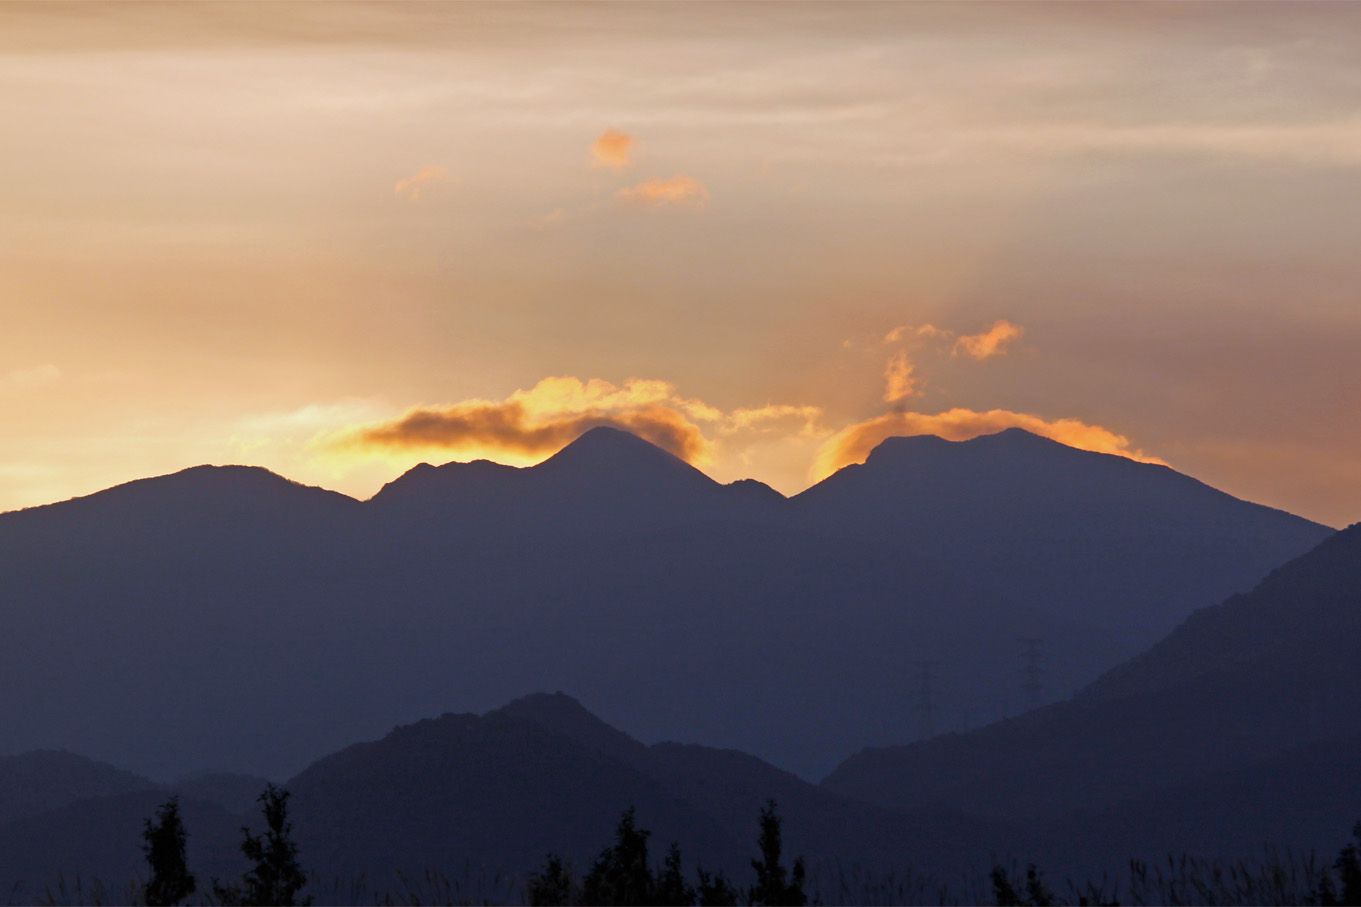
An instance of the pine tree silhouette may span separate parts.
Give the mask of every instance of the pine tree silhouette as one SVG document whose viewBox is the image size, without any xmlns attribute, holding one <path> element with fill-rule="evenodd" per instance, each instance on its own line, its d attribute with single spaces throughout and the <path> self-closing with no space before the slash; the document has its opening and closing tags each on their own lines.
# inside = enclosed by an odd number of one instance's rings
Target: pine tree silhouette
<svg viewBox="0 0 1361 907">
<path fill-rule="evenodd" d="M 581 894 L 583 903 L 605 907 L 613 905 L 647 905 L 653 903 L 656 882 L 648 863 L 647 842 L 650 832 L 636 828 L 635 810 L 631 807 L 623 814 L 617 827 L 615 844 L 598 857 L 584 881 Z"/>
<path fill-rule="evenodd" d="M 775 800 L 770 800 L 760 813 L 760 831 L 759 845 L 762 858 L 752 861 L 752 866 L 757 874 L 757 885 L 751 889 L 749 901 L 752 905 L 764 905 L 768 907 L 802 907 L 807 903 L 804 890 L 805 872 L 802 857 L 796 858 L 791 874 L 781 863 L 782 840 L 781 831 L 781 821 L 777 813 Z"/>
<path fill-rule="evenodd" d="M 143 834 L 145 855 L 151 870 L 151 878 L 144 888 L 143 896 L 148 907 L 166 907 L 180 903 L 196 890 L 196 880 L 188 870 L 185 853 L 187 834 L 180 816 L 178 798 L 173 796 L 158 809 L 155 824 L 149 819 L 145 820 Z"/>
<path fill-rule="evenodd" d="M 661 907 L 688 907 L 694 903 L 696 894 L 694 889 L 688 884 L 683 873 L 681 853 L 678 843 L 674 842 L 670 845 L 661 873 L 657 876 L 654 895 L 652 903 Z"/>
<path fill-rule="evenodd" d="M 292 826 L 287 814 L 288 792 L 270 784 L 259 797 L 267 828 L 263 838 L 253 835 L 247 828 L 243 828 L 242 852 L 254 865 L 245 875 L 239 885 L 223 886 L 214 883 L 214 895 L 225 905 L 269 905 L 273 907 L 304 907 L 311 903 L 311 898 L 297 898 L 307 881 L 297 858 L 297 847 L 291 838 Z"/>
</svg>

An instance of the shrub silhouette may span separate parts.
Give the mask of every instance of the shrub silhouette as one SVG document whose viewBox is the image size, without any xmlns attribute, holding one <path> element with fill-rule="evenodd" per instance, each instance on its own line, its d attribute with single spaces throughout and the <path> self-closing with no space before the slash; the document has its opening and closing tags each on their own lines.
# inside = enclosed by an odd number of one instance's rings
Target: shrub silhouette
<svg viewBox="0 0 1361 907">
<path fill-rule="evenodd" d="M 999 907 L 1050 907 L 1055 903 L 1053 893 L 1044 885 L 1037 868 L 1034 864 L 1028 864 L 1024 883 L 1019 889 L 1012 881 L 1003 867 L 999 865 L 994 866 L 991 876 L 995 902 Z"/>
<path fill-rule="evenodd" d="M 761 853 L 760 859 L 751 861 L 757 876 L 757 882 L 750 892 L 749 902 L 753 905 L 765 905 L 769 907 L 803 907 L 807 901 L 804 890 L 805 870 L 802 858 L 796 858 L 791 873 L 781 863 L 782 840 L 781 821 L 777 813 L 775 800 L 770 800 L 761 812 L 759 846 Z"/>
<path fill-rule="evenodd" d="M 180 817 L 178 797 L 172 797 L 158 809 L 155 823 L 150 819 L 145 820 L 143 834 L 145 855 L 151 870 L 151 880 L 144 886 L 143 897 L 148 907 L 168 907 L 179 903 L 196 891 L 196 880 L 188 870 L 185 853 L 187 833 Z"/>
<path fill-rule="evenodd" d="M 548 855 L 543 873 L 530 876 L 527 887 L 526 900 L 531 907 L 561 907 L 573 903 L 574 883 L 571 874 L 561 858 L 556 855 Z"/>
<path fill-rule="evenodd" d="M 254 865 L 237 885 L 221 886 L 214 882 L 214 895 L 225 905 L 270 905 L 274 907 L 292 907 L 311 904 L 311 897 L 299 899 L 298 894 L 307 882 L 297 858 L 297 847 L 292 838 L 292 826 L 287 814 L 288 792 L 270 784 L 259 798 L 267 827 L 263 838 L 253 835 L 248 828 L 243 828 L 242 852 Z"/>
</svg>

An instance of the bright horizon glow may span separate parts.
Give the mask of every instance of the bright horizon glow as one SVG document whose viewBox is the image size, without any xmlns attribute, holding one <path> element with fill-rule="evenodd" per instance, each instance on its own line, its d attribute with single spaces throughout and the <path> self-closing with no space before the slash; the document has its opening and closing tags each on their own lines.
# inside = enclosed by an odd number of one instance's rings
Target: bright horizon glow
<svg viewBox="0 0 1361 907">
<path fill-rule="evenodd" d="M 0 3 L 0 110 L 13 125 L 0 151 L 7 192 L 0 240 L 0 511 L 49 502 L 206 462 L 243 462 L 363 498 L 420 459 L 488 458 L 525 465 L 590 424 L 619 424 L 681 452 L 723 482 L 748 476 L 793 493 L 889 431 L 965 432 L 1015 424 L 1170 465 L 1229 493 L 1337 526 L 1361 520 L 1361 256 L 1361 197 L 1349 188 L 1361 178 L 1361 4 L 1058 4 L 516 5 L 446 4 L 54 4 Z"/>
<path fill-rule="evenodd" d="M 877 430 L 883 420 L 847 427 L 830 438 L 810 472 L 810 480 L 791 491 L 776 490 L 786 497 L 791 497 L 821 482 L 843 468 L 862 464 L 876 446 L 889 439 L 930 436 L 952 443 L 961 443 L 1018 428 L 1076 449 L 1120 457 L 1152 465 L 1168 465 L 1158 458 L 1124 448 L 1128 441 L 1099 427 L 1064 424 L 1046 426 L 1023 414 L 956 412 L 933 415 L 920 414 L 922 425 L 933 424 L 941 433 L 885 434 Z M 295 479 L 288 475 L 258 464 L 242 462 L 200 463 L 153 475 L 130 477 L 104 488 L 62 499 L 31 504 L 17 510 L 62 503 L 134 482 L 154 479 L 205 466 L 218 468 L 229 467 L 264 469 L 288 481 L 337 492 L 360 501 L 370 500 L 386 484 L 417 467 L 490 462 L 515 468 L 532 468 L 550 459 L 582 435 L 575 435 L 563 445 L 542 454 L 518 454 L 494 448 L 463 450 L 456 458 L 422 457 L 418 452 L 435 453 L 439 448 L 413 447 L 414 458 L 395 458 L 385 460 L 398 470 L 370 493 L 355 493 Z M 756 478 L 751 475 L 720 479 L 709 473 L 704 462 L 693 462 L 677 455 L 679 459 L 723 484 Z M 871 444 L 848 444 L 844 438 L 860 439 L 864 434 L 878 438 Z M 635 434 L 624 426 L 602 425 L 608 427 Z M 972 431 L 971 425 L 986 426 L 988 430 Z M 669 453 L 674 453 L 661 445 L 654 445 Z M 833 461 L 841 463 L 833 468 L 828 465 Z"/>
</svg>

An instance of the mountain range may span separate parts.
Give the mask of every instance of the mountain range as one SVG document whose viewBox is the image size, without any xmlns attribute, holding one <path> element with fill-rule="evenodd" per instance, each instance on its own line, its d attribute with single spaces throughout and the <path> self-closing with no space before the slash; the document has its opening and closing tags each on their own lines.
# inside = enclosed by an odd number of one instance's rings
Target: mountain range
<svg viewBox="0 0 1361 907">
<path fill-rule="evenodd" d="M 979 725 L 1070 694 L 1162 637 L 1190 613 L 1242 590 L 1331 534 L 1327 527 L 1236 499 L 1162 466 L 1081 451 L 1016 430 L 957 444 L 930 437 L 889 439 L 867 458 L 788 500 L 759 482 L 721 483 L 627 432 L 593 429 L 539 466 L 519 469 L 481 462 L 416 467 L 363 502 L 247 467 L 199 467 L 66 502 L 0 515 L 0 635 L 10 643 L 0 667 L 0 752 L 65 747 L 158 779 L 209 770 L 288 778 L 316 755 L 435 713 L 484 711 L 532 689 L 572 689 L 608 720 L 649 741 L 679 738 L 748 752 L 811 779 L 852 751 Z M 1022 690 L 1020 639 L 1032 639 L 1044 663 L 1029 690 Z"/>
<path fill-rule="evenodd" d="M 681 843 L 689 875 L 701 866 L 745 883 L 757 836 L 757 815 L 768 799 L 776 799 L 785 822 L 787 847 L 806 858 L 818 884 L 831 885 L 850 867 L 877 869 L 918 867 L 976 876 L 987 869 L 988 848 L 1006 837 L 998 827 L 940 810 L 925 814 L 886 809 L 823 789 L 742 752 L 673 743 L 647 746 L 599 720 L 568 695 L 529 695 L 483 715 L 448 714 L 395 728 L 378 740 L 355 744 L 317 760 L 287 782 L 296 839 L 316 895 L 326 903 L 350 903 L 403 894 L 409 886 L 429 897 L 431 884 L 456 885 L 460 900 L 520 903 L 524 881 L 552 853 L 562 855 L 580 873 L 609 841 L 624 809 L 635 808 L 640 825 L 652 832 L 657 862 L 671 841 Z M 117 896 L 147 871 L 140 846 L 142 824 L 171 794 L 179 796 L 189 838 L 187 860 L 205 888 L 210 878 L 231 879 L 246 869 L 239 850 L 240 828 L 262 824 L 249 798 L 264 788 L 264 779 L 221 775 L 163 785 L 66 752 L 42 751 L 0 761 L 0 887 L 19 900 L 38 900 L 62 880 L 99 880 Z"/>
<path fill-rule="evenodd" d="M 807 858 L 813 887 L 823 900 L 856 902 L 878 895 L 900 900 L 934 899 L 942 889 L 976 901 L 991 863 L 1036 861 L 1053 881 L 1119 878 L 1129 858 L 1161 862 L 1182 853 L 1227 862 L 1279 854 L 1331 855 L 1361 814 L 1361 671 L 1361 531 L 1358 524 L 1274 571 L 1254 589 L 1194 613 L 1164 639 L 1109 671 L 1069 699 L 976 730 L 856 753 L 817 786 L 742 751 L 668 742 L 646 745 L 595 716 L 564 693 L 529 695 L 480 715 L 449 713 L 407 724 L 317 759 L 288 781 L 296 836 L 316 894 L 327 902 L 357 903 L 390 896 L 516 902 L 526 877 L 555 852 L 581 871 L 607 841 L 622 810 L 632 807 L 653 836 L 655 859 L 672 840 L 682 844 L 687 869 L 723 870 L 740 883 L 746 878 L 760 806 L 774 798 L 784 819 L 788 852 Z M 189 861 L 202 880 L 233 877 L 245 868 L 238 849 L 241 826 L 259 826 L 252 804 L 265 779 L 229 774 L 196 775 L 168 785 L 66 752 L 40 751 L 0 758 L 0 886 L 19 899 L 40 899 L 60 879 L 101 879 L 117 893 L 145 870 L 139 846 L 141 823 L 170 794 L 179 795 L 190 834 Z"/>
<path fill-rule="evenodd" d="M 971 732 L 946 735 L 911 745 L 866 750 L 845 761 L 823 783 L 828 789 L 890 808 L 921 810 L 940 804 L 988 820 L 1030 827 L 1032 857 L 1080 875 L 1120 865 L 1122 856 L 1160 857 L 1185 850 L 1229 858 L 1260 857 L 1268 845 L 1327 854 L 1361 816 L 1361 614 L 1361 524 L 1328 538 L 1314 550 L 1276 570 L 1252 591 L 1198 611 L 1162 641 L 1103 675 L 1072 699 Z"/>
</svg>

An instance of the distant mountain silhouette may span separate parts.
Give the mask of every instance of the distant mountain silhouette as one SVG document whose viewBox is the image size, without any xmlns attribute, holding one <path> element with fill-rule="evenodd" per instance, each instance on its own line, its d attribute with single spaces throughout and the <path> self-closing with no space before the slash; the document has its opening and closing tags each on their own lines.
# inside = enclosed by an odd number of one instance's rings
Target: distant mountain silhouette
<svg viewBox="0 0 1361 907">
<path fill-rule="evenodd" d="M 1361 669 L 1361 529 L 1360 524 L 1331 537 L 1311 552 L 1273 572 L 1253 591 L 1195 613 L 1164 641 L 1107 673 L 1070 701 L 969 733 L 949 735 L 909 746 L 867 750 L 844 762 L 824 783 L 831 790 L 901 809 L 944 805 L 1001 821 L 1031 824 L 1033 853 L 1082 871 L 1126 855 L 1159 856 L 1184 849 L 1233 857 L 1260 856 L 1265 844 L 1326 853 L 1361 815 Z"/>
<path fill-rule="evenodd" d="M 202 467 L 55 505 L 0 515 L 0 632 L 12 645 L 0 668 L 0 752 L 65 746 L 161 779 L 209 769 L 285 778 L 319 753 L 446 709 L 482 711 L 527 689 L 571 689 L 644 740 L 679 738 L 742 749 L 814 778 L 856 747 L 909 740 L 923 732 L 976 726 L 1029 705 L 1019 683 L 1019 637 L 1038 638 L 1044 663 L 1040 701 L 1064 697 L 1159 638 L 1195 609 L 1250 587 L 1273 567 L 1315 546 L 1330 529 L 1232 498 L 1166 468 L 1079 451 L 1017 431 L 956 444 L 933 438 L 889 439 L 867 460 L 788 500 L 756 482 L 722 483 L 624 431 L 594 429 L 539 466 L 517 469 L 483 462 L 416 467 L 364 503 L 245 467 Z M 930 662 L 931 702 L 922 695 L 922 662 Z"/>
<path fill-rule="evenodd" d="M 40 902 L 65 883 L 68 894 L 60 899 L 75 902 L 124 902 L 128 896 L 127 883 L 146 870 L 141 844 L 142 823 L 171 795 L 179 796 L 191 831 L 189 850 L 191 862 L 198 871 L 226 877 L 241 872 L 240 827 L 253 821 L 255 801 L 266 782 L 261 779 L 224 775 L 204 776 L 165 786 L 124 770 L 65 751 L 36 751 L 0 758 L 0 889 L 11 903 Z M 97 880 L 107 887 L 102 899 L 87 887 L 79 895 L 74 889 L 78 879 L 85 887 Z"/>
<path fill-rule="evenodd" d="M 141 891 L 133 891 L 133 880 L 146 877 L 146 863 L 142 848 L 143 821 L 152 816 L 169 794 L 163 790 L 147 789 L 73 801 L 42 813 L 0 823 L 0 883 L 12 903 L 133 903 Z M 190 867 L 200 875 L 200 885 L 208 884 L 212 876 L 229 879 L 246 869 L 239 850 L 242 824 L 260 824 L 258 818 L 231 814 L 217 804 L 184 797 L 181 801 L 182 815 L 190 833 L 187 848 Z M 106 892 L 101 896 L 91 887 L 98 882 Z M 68 894 L 59 894 L 63 885 Z"/>
<path fill-rule="evenodd" d="M 540 535 L 560 533 L 598 522 L 614 528 L 649 528 L 739 515 L 757 499 L 747 486 L 723 486 L 675 456 L 625 431 L 597 426 L 537 466 L 519 469 L 483 461 L 452 463 L 439 467 L 420 465 L 384 487 L 370 502 L 383 516 L 430 521 L 456 535 L 481 535 L 498 528 Z"/>
<path fill-rule="evenodd" d="M 154 783 L 130 772 L 71 753 L 62 751 L 37 751 L 0 757 L 0 823 L 49 811 L 79 800 L 154 788 Z"/>
<path fill-rule="evenodd" d="M 635 806 L 640 825 L 651 830 L 658 863 L 670 841 L 680 841 L 690 875 L 698 863 L 748 881 L 760 807 L 771 797 L 779 801 L 788 849 L 806 856 L 816 877 L 831 885 L 841 868 L 984 873 L 991 841 L 1003 836 L 994 826 L 951 815 L 903 815 L 837 795 L 741 752 L 670 743 L 646 746 L 598 719 L 572 698 L 560 694 L 527 696 L 483 715 L 449 714 L 397 728 L 378 740 L 353 745 L 319 759 L 287 783 L 302 858 L 324 902 L 346 902 L 349 885 L 362 879 L 372 892 L 401 894 L 403 877 L 420 881 L 430 871 L 482 889 L 462 890 L 465 900 L 518 898 L 525 875 L 541 866 L 547 852 L 561 853 L 583 871 L 610 839 L 622 810 Z M 171 791 L 151 788 L 74 800 L 0 825 L 0 889 L 30 896 L 62 875 L 121 883 L 145 872 L 140 845 L 141 823 Z M 185 783 L 174 788 L 184 799 L 191 870 L 225 877 L 239 871 L 239 826 L 260 823 L 253 806 L 236 812 L 196 795 L 203 791 Z"/>
<path fill-rule="evenodd" d="M 754 849 L 757 814 L 767 799 L 776 798 L 785 817 L 787 846 L 828 870 L 838 861 L 884 869 L 923 865 L 959 871 L 986 867 L 988 839 L 998 834 L 986 824 L 937 815 L 928 826 L 919 816 L 901 815 L 841 797 L 740 752 L 668 743 L 648 747 L 599 720 L 572 698 L 558 694 L 530 696 L 483 715 L 448 715 L 397 729 L 377 742 L 353 746 L 313 764 L 293 780 L 299 835 L 318 865 L 365 872 L 374 880 L 466 863 L 523 874 L 539 867 L 548 851 L 562 853 L 584 868 L 607 842 L 622 810 L 635 805 L 640 824 L 652 830 L 659 859 L 668 841 L 681 841 L 692 873 L 696 861 L 746 879 Z"/>
</svg>

